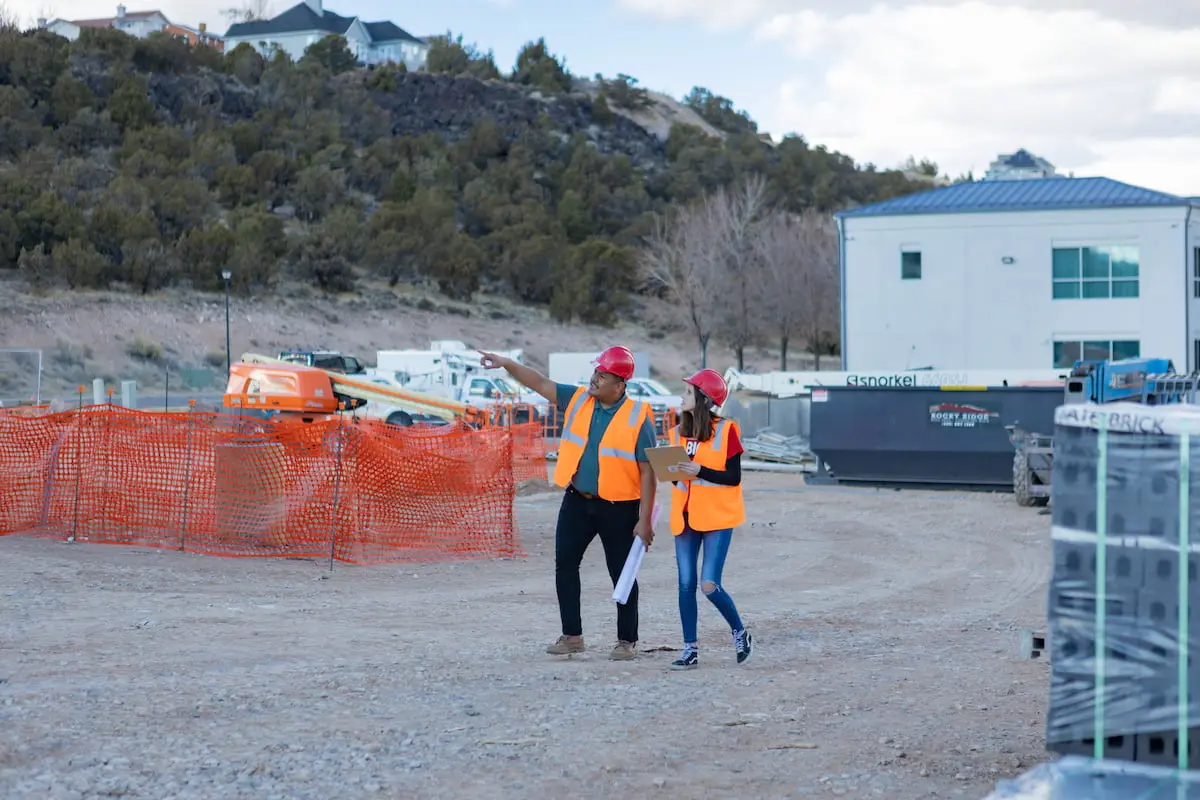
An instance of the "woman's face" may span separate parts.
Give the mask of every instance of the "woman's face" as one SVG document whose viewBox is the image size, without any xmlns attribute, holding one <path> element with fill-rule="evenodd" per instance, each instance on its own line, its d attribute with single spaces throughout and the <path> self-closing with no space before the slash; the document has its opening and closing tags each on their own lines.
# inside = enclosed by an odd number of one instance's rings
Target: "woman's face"
<svg viewBox="0 0 1200 800">
<path fill-rule="evenodd" d="M 694 411 L 696 406 L 696 396 L 694 387 L 690 384 L 685 384 L 682 396 L 682 411 Z"/>
</svg>

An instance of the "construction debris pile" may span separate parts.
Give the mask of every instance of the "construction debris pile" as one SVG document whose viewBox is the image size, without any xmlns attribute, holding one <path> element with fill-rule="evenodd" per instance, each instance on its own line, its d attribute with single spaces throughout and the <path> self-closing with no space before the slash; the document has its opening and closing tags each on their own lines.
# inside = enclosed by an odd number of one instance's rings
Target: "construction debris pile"
<svg viewBox="0 0 1200 800">
<path fill-rule="evenodd" d="M 805 438 L 798 436 L 785 436 L 774 432 L 769 428 L 763 428 L 754 437 L 743 439 L 743 445 L 747 458 L 757 461 L 793 464 L 804 464 L 813 462 L 815 458 Z"/>
</svg>

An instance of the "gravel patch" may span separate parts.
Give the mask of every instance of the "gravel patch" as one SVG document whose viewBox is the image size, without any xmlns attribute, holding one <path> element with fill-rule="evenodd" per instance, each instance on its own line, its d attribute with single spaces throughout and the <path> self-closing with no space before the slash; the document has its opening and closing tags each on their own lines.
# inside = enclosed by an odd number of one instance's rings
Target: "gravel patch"
<svg viewBox="0 0 1200 800">
<path fill-rule="evenodd" d="M 641 655 L 631 663 L 606 660 L 615 638 L 615 616 L 599 541 L 592 543 L 583 566 L 586 654 L 562 659 L 542 653 L 559 631 L 553 584 L 553 527 L 560 494 L 526 491 L 516 500 L 526 559 L 356 567 L 304 560 L 224 559 L 119 546 L 73 545 L 21 536 L 0 537 L 0 798 L 449 798 L 604 797 L 783 798 L 798 797 L 983 798 L 995 784 L 1049 758 L 1042 741 L 1048 676 L 1045 661 L 1020 659 L 1018 630 L 1041 627 L 1049 566 L 1049 519 L 1003 495 L 806 487 L 798 475 L 752 474 L 747 476 L 748 523 L 736 533 L 724 580 L 756 638 L 754 658 L 738 667 L 724 622 L 701 597 L 701 668 L 678 674 L 667 669 L 680 644 L 671 535 L 662 528 L 642 572 Z"/>
</svg>

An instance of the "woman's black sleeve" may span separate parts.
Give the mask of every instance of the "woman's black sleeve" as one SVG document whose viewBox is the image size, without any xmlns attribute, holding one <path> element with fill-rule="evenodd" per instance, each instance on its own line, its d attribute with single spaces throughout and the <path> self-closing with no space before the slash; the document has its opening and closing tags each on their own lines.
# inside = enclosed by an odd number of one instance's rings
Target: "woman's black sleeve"
<svg viewBox="0 0 1200 800">
<path fill-rule="evenodd" d="M 720 471 L 714 470 L 707 467 L 701 467 L 697 477 L 714 484 L 726 486 L 738 486 L 741 481 L 741 468 L 740 464 L 741 452 L 727 460 L 725 469 Z"/>
</svg>

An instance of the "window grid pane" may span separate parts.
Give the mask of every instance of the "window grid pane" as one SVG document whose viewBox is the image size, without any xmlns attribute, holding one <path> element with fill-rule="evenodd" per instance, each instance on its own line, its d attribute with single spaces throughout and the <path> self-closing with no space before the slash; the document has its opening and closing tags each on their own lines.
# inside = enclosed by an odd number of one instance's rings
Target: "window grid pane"
<svg viewBox="0 0 1200 800">
<path fill-rule="evenodd" d="M 1067 282 L 1055 282 L 1053 285 L 1053 299 L 1078 299 L 1080 296 L 1080 284 L 1077 280 Z"/>
<path fill-rule="evenodd" d="M 1087 341 L 1083 343 L 1083 360 L 1107 360 L 1111 358 L 1111 341 Z"/>
<path fill-rule="evenodd" d="M 1052 276 L 1055 280 L 1076 279 L 1080 278 L 1080 251 L 1077 247 L 1067 249 L 1053 249 L 1052 254 Z"/>
<path fill-rule="evenodd" d="M 1140 342 L 1135 340 L 1117 340 L 1112 342 L 1112 359 L 1117 360 L 1140 357 Z"/>
<path fill-rule="evenodd" d="M 1052 299 L 1104 299 L 1108 298 L 1129 299 L 1139 297 L 1139 264 L 1137 247 L 1124 245 L 1052 249 Z M 1194 284 L 1193 295 L 1200 298 L 1200 248 L 1194 248 L 1193 257 Z"/>
<path fill-rule="evenodd" d="M 1071 341 L 1067 342 L 1054 342 L 1053 346 L 1054 356 L 1054 368 L 1068 368 L 1073 366 L 1077 361 L 1081 360 L 1082 348 L 1082 344 L 1077 341 Z"/>
<path fill-rule="evenodd" d="M 922 264 L 921 253 L 917 252 L 902 252 L 902 279 L 920 279 L 922 276 Z"/>
<path fill-rule="evenodd" d="M 1137 298 L 1139 295 L 1139 285 L 1137 280 L 1117 280 L 1112 282 L 1112 297 L 1117 298 Z"/>
<path fill-rule="evenodd" d="M 1110 275 L 1110 255 L 1104 248 L 1085 248 L 1082 263 L 1082 278 L 1087 279 L 1107 279 Z"/>
</svg>

